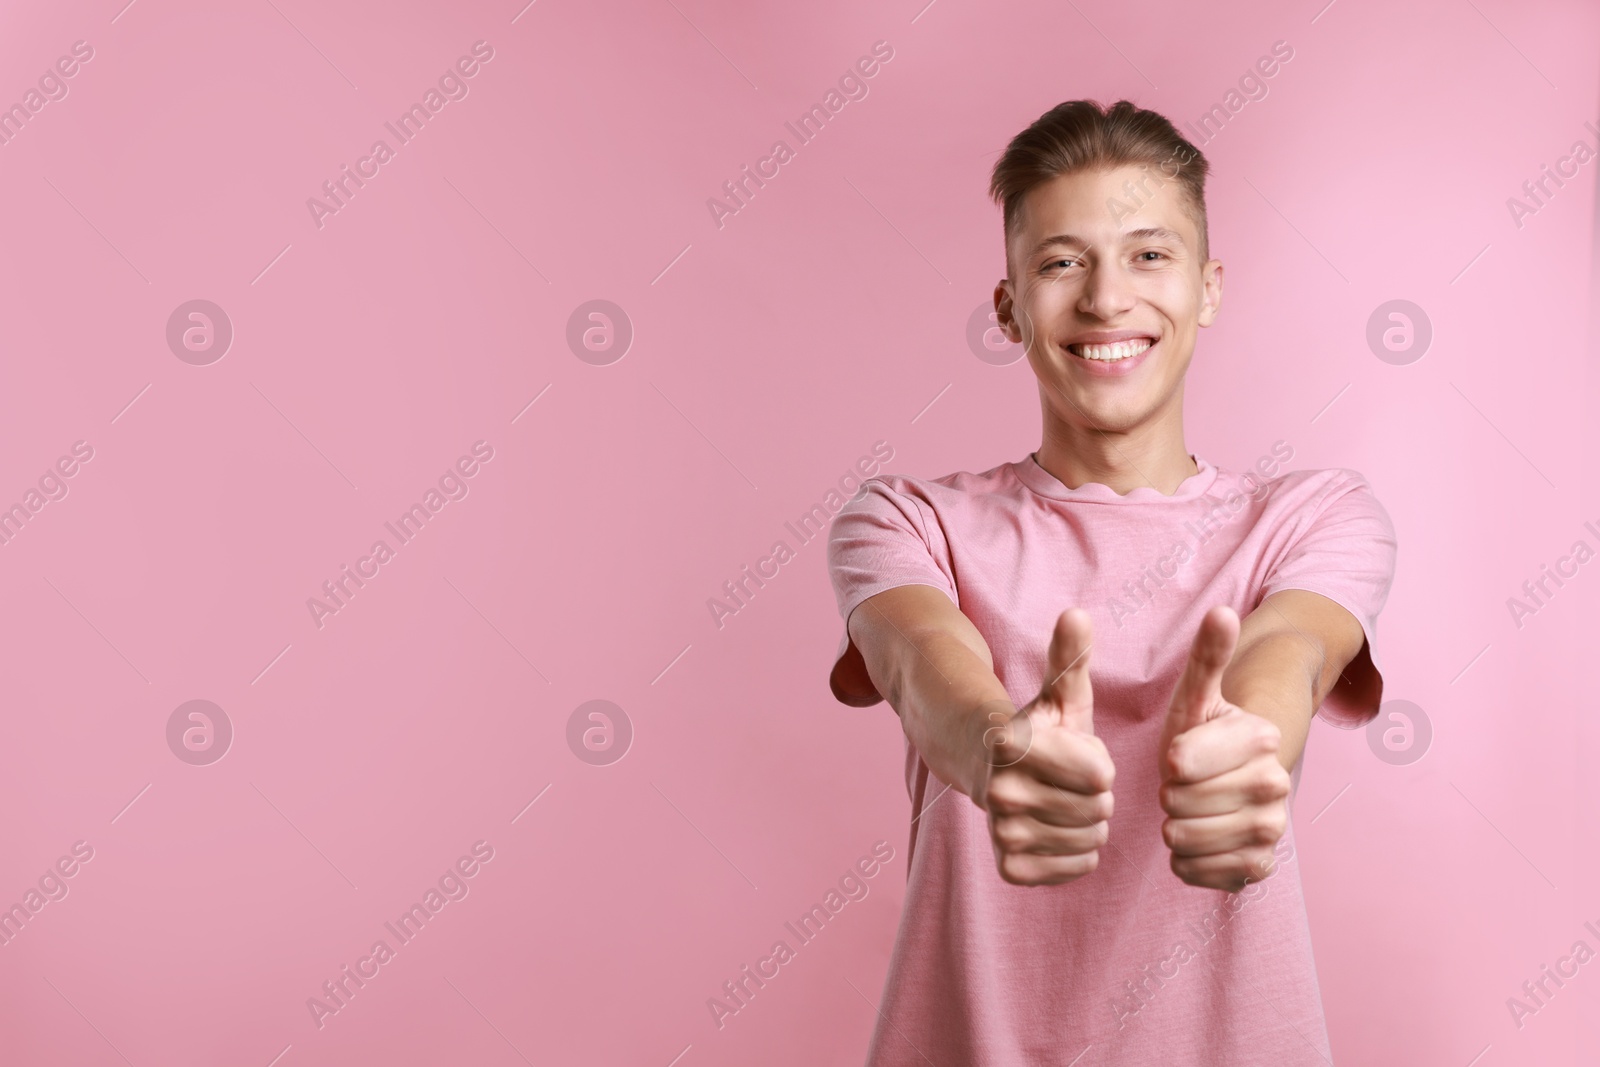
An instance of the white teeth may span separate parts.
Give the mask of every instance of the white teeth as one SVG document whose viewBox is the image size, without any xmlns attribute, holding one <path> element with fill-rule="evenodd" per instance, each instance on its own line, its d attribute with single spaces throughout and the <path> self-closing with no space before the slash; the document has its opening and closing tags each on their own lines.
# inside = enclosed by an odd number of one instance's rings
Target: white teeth
<svg viewBox="0 0 1600 1067">
<path fill-rule="evenodd" d="M 1132 357 L 1141 353 L 1150 347 L 1151 343 L 1147 338 L 1138 340 L 1107 345 L 1089 345 L 1079 344 L 1070 346 L 1075 353 L 1085 358 L 1101 361 L 1113 362 Z"/>
</svg>

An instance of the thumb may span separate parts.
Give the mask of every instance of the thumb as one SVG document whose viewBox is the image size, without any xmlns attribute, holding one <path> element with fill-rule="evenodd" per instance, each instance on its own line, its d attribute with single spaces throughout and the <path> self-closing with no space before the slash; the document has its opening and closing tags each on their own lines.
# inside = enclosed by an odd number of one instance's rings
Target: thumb
<svg viewBox="0 0 1600 1067">
<path fill-rule="evenodd" d="M 1204 723 L 1209 712 L 1223 702 L 1221 683 L 1224 672 L 1231 661 L 1239 638 L 1240 621 L 1236 612 L 1226 605 L 1215 605 L 1205 615 L 1193 642 L 1188 659 L 1170 701 L 1164 733 L 1167 740 Z"/>
<path fill-rule="evenodd" d="M 1081 733 L 1093 733 L 1093 699 L 1089 668 L 1092 643 L 1092 626 L 1090 614 L 1080 607 L 1063 611 L 1056 621 L 1048 651 L 1045 678 L 1034 707 L 1054 712 L 1053 722 Z"/>
</svg>

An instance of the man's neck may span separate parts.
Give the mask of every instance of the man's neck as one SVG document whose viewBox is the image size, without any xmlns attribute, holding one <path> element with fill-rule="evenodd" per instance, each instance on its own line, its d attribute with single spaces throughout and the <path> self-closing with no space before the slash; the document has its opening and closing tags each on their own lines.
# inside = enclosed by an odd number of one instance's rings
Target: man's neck
<svg viewBox="0 0 1600 1067">
<path fill-rule="evenodd" d="M 1138 487 L 1150 487 L 1165 495 L 1173 495 L 1183 481 L 1198 472 L 1198 466 L 1187 451 L 1180 426 L 1170 430 L 1128 434 L 1104 433 L 1093 430 L 1082 432 L 1073 427 L 1047 426 L 1042 443 L 1035 455 L 1038 465 L 1068 488 L 1078 488 L 1089 482 L 1103 484 L 1121 496 Z"/>
</svg>

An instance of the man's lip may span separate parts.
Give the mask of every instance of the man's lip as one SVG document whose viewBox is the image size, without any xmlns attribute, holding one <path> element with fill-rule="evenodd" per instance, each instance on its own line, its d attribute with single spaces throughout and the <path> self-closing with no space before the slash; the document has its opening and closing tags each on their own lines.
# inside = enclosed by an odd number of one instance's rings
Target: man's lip
<svg viewBox="0 0 1600 1067">
<path fill-rule="evenodd" d="M 1064 343 L 1068 345 L 1081 344 L 1111 344 L 1133 340 L 1147 339 L 1153 344 L 1159 339 L 1156 335 L 1136 330 L 1117 330 L 1115 331 L 1096 331 L 1073 336 Z"/>
</svg>

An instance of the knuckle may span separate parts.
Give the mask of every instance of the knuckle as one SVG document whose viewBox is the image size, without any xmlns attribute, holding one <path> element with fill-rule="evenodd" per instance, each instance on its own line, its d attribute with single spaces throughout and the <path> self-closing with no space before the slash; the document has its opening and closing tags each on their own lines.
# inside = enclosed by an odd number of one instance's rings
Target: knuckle
<svg viewBox="0 0 1600 1067">
<path fill-rule="evenodd" d="M 1252 802 L 1262 804 L 1276 800 L 1287 795 L 1286 791 L 1280 792 L 1280 783 L 1278 777 L 1269 771 L 1265 773 L 1253 776 L 1247 790 L 1248 795 Z"/>
<path fill-rule="evenodd" d="M 1171 743 L 1165 755 L 1165 761 L 1167 769 L 1172 775 L 1180 780 L 1184 778 L 1187 764 L 1188 745 L 1181 736 Z"/>
<path fill-rule="evenodd" d="M 1073 798 L 1070 810 L 1081 821 L 1080 825 L 1087 826 L 1101 822 L 1110 816 L 1108 793 L 1097 793 L 1092 795 Z"/>
<path fill-rule="evenodd" d="M 1249 881 L 1258 881 L 1263 879 L 1272 871 L 1273 861 L 1270 849 L 1247 849 L 1242 856 L 1242 861 L 1232 873 Z"/>
<path fill-rule="evenodd" d="M 1023 803 L 1023 792 L 1020 782 L 1013 775 L 997 775 L 990 781 L 986 796 L 989 810 L 1002 813 L 1009 814 L 1019 811 Z"/>
<path fill-rule="evenodd" d="M 1008 853 L 1016 852 L 1027 844 L 1030 836 L 1020 819 L 1013 817 L 1001 817 L 994 820 L 992 834 L 997 847 Z"/>
<path fill-rule="evenodd" d="M 1023 885 L 1028 883 L 1026 876 L 1025 865 L 1015 857 L 1009 856 L 1001 856 L 997 858 L 998 872 L 1003 880 L 1011 884 Z"/>
</svg>

